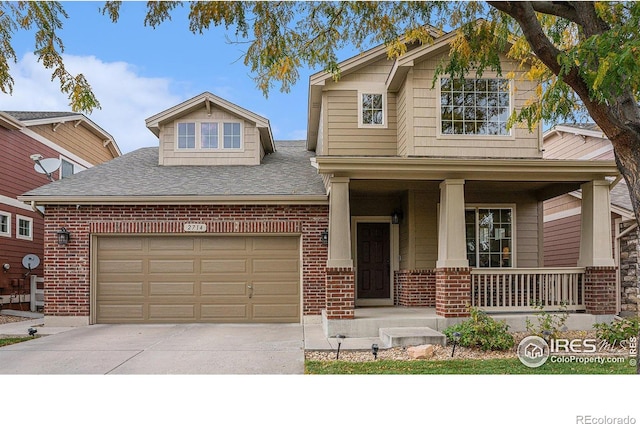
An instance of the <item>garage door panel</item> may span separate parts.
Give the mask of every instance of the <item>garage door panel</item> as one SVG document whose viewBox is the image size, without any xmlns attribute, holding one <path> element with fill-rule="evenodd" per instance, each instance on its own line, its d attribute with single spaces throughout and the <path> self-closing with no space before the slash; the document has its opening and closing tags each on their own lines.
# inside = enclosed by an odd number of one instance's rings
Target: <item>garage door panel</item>
<svg viewBox="0 0 640 424">
<path fill-rule="evenodd" d="M 201 295 L 206 296 L 247 296 L 247 286 L 246 282 L 242 281 L 240 282 L 205 282 L 201 283 Z"/>
<path fill-rule="evenodd" d="M 236 322 L 249 320 L 248 309 L 247 304 L 202 304 L 200 308 L 201 314 L 201 318 L 204 320 L 212 320 L 219 321 Z"/>
<path fill-rule="evenodd" d="M 103 303 L 98 306 L 98 315 L 102 318 L 103 322 L 111 321 L 114 322 L 120 322 L 123 320 L 131 320 L 140 321 L 144 319 L 144 306 L 141 304 L 128 304 L 120 305 Z"/>
<path fill-rule="evenodd" d="M 201 260 L 201 273 L 246 273 L 248 269 L 247 259 L 217 259 L 209 260 L 211 259 Z"/>
<path fill-rule="evenodd" d="M 171 254 L 177 254 L 186 252 L 189 253 L 193 253 L 195 249 L 196 240 L 192 238 L 180 237 L 156 237 L 148 239 L 148 247 L 150 252 L 156 252 L 160 254 L 163 252 L 171 252 Z"/>
<path fill-rule="evenodd" d="M 168 274 L 181 273 L 195 273 L 195 260 L 149 260 L 149 272 L 153 274 L 154 273 Z"/>
<path fill-rule="evenodd" d="M 186 295 L 191 296 L 195 295 L 195 284 L 192 282 L 149 282 L 149 295 L 167 296 Z"/>
<path fill-rule="evenodd" d="M 127 273 L 138 274 L 143 272 L 143 260 L 99 260 L 98 263 L 98 272 L 102 274 L 122 274 Z"/>
<path fill-rule="evenodd" d="M 185 235 L 176 237 L 140 236 L 122 237 L 100 236 L 97 243 L 96 320 L 104 323 L 148 322 L 300 322 L 300 278 L 299 237 L 265 236 L 217 236 Z M 121 244 L 127 245 L 127 249 L 118 249 Z"/>
<path fill-rule="evenodd" d="M 149 304 L 149 320 L 156 320 L 160 319 L 167 320 L 174 319 L 183 320 L 193 320 L 196 318 L 195 311 L 195 305 L 189 304 L 190 305 L 176 304 Z"/>
<path fill-rule="evenodd" d="M 143 294 L 144 286 L 143 282 L 103 282 L 99 287 L 98 292 L 98 296 L 105 297 L 121 297 L 142 296 Z"/>
</svg>

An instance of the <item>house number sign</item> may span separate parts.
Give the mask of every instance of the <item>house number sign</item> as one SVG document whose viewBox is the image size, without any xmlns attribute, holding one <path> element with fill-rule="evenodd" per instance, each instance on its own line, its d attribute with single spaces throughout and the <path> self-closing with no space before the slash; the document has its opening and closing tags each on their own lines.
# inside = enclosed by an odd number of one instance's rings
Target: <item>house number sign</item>
<svg viewBox="0 0 640 424">
<path fill-rule="evenodd" d="M 184 223 L 183 228 L 184 232 L 206 232 L 207 230 L 207 225 L 202 223 Z"/>
</svg>

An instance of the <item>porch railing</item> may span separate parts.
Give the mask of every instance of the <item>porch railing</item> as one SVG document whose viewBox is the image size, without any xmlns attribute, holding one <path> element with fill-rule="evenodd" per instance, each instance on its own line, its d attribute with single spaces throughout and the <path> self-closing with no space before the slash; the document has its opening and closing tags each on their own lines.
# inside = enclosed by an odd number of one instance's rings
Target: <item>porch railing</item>
<svg viewBox="0 0 640 424">
<path fill-rule="evenodd" d="M 540 305 L 545 311 L 557 311 L 565 309 L 569 311 L 580 311 L 585 310 L 584 294 L 584 268 L 516 268 L 486 269 L 472 268 L 471 273 L 471 305 L 487 311 L 498 312 L 528 312 L 534 310 L 533 305 Z"/>
</svg>

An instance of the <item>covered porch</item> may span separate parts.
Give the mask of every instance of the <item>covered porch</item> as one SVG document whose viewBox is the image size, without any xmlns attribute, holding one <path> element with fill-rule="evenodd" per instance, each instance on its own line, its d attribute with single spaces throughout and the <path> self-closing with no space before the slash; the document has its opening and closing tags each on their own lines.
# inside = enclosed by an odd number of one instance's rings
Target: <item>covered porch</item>
<svg viewBox="0 0 640 424">
<path fill-rule="evenodd" d="M 359 312 L 363 308 L 382 307 L 382 313 L 390 313 L 390 308 L 424 308 L 439 319 L 465 318 L 471 305 L 491 313 L 527 314 L 535 312 L 536 304 L 548 311 L 564 310 L 593 315 L 613 315 L 616 307 L 615 270 L 611 241 L 609 190 L 619 173 L 613 162 L 586 163 L 578 161 L 499 159 L 371 158 L 317 157 L 314 164 L 324 176 L 330 196 L 329 251 L 327 266 L 326 305 L 323 316 L 327 322 L 360 319 Z M 580 260 L 576 268 L 545 268 L 543 261 L 543 224 L 542 201 L 578 189 L 583 192 Z"/>
</svg>

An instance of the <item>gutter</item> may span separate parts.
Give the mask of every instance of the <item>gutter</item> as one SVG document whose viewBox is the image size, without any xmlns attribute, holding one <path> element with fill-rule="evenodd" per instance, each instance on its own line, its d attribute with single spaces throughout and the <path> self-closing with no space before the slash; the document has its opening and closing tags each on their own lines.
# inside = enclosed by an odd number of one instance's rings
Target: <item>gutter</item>
<svg viewBox="0 0 640 424">
<path fill-rule="evenodd" d="M 328 195 L 291 195 L 289 196 L 176 196 L 19 196 L 18 200 L 31 204 L 50 205 L 329 205 Z"/>
</svg>

